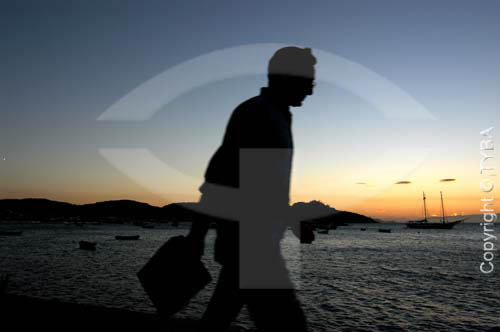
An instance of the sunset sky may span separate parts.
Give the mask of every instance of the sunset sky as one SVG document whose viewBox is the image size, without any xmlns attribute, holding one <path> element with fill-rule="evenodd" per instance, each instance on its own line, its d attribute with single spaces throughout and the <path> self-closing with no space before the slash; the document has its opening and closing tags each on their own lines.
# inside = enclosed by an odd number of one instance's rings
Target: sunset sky
<svg viewBox="0 0 500 332">
<path fill-rule="evenodd" d="M 220 144 L 229 115 L 239 103 L 259 93 L 259 89 L 267 84 L 264 72 L 269 49 L 280 44 L 310 47 L 318 53 L 317 82 L 314 95 L 307 98 L 301 108 L 292 108 L 295 150 L 291 202 L 320 200 L 338 209 L 353 211 L 377 218 L 414 218 L 422 215 L 422 191 L 426 191 L 429 213 L 440 214 L 439 191 L 444 193 L 447 214 L 478 214 L 480 209 L 479 132 L 490 127 L 497 128 L 500 110 L 500 1 L 332 1 L 291 3 L 287 1 L 216 2 L 188 1 L 66 1 L 2 1 L 0 5 L 1 36 L 0 159 L 0 198 L 40 197 L 76 203 L 118 199 L 131 199 L 158 205 L 179 201 L 196 201 L 209 158 Z M 192 83 L 195 87 L 182 92 L 147 118 L 137 121 L 101 119 L 101 115 L 136 88 L 176 66 L 196 58 L 203 64 L 184 75 L 170 75 L 168 83 L 158 87 L 160 95 Z M 212 52 L 229 52 L 238 46 L 257 50 L 250 57 L 260 71 L 197 84 L 196 79 L 219 69 L 202 63 Z M 250 60 L 234 56 L 223 59 L 222 65 L 233 68 L 244 68 Z M 417 117 L 408 100 L 415 101 L 426 113 Z M 339 63 L 346 62 L 356 69 L 343 76 Z M 405 93 L 405 101 L 398 99 L 395 90 Z M 381 108 L 381 104 L 393 106 L 391 113 Z M 136 157 L 128 157 L 123 151 L 134 151 Z M 105 156 L 114 153 L 116 165 Z"/>
</svg>

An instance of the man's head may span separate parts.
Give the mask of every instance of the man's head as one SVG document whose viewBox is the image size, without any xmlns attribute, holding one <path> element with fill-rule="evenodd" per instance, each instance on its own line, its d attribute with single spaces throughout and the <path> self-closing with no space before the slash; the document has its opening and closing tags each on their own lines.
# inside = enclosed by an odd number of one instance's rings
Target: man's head
<svg viewBox="0 0 500 332">
<path fill-rule="evenodd" d="M 310 48 L 300 48 L 291 46 L 279 49 L 270 59 L 268 67 L 268 71 L 269 87 L 278 97 L 284 103 L 290 106 L 301 106 L 303 101 L 307 95 L 312 95 L 313 91 L 315 74 L 314 66 L 316 63 L 316 58 L 313 56 Z"/>
</svg>

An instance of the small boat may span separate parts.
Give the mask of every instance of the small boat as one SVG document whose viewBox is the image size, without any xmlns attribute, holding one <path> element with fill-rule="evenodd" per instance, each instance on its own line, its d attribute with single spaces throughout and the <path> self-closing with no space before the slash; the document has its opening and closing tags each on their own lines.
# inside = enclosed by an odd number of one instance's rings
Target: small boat
<svg viewBox="0 0 500 332">
<path fill-rule="evenodd" d="M 451 229 L 457 224 L 461 222 L 466 219 L 461 219 L 463 220 L 459 220 L 452 222 L 438 223 L 434 223 L 422 220 L 420 221 L 412 221 L 406 224 L 407 228 L 416 229 Z"/>
<path fill-rule="evenodd" d="M 18 236 L 22 235 L 23 231 L 0 231 L 0 235 L 9 236 Z"/>
<path fill-rule="evenodd" d="M 6 292 L 9 280 L 9 275 L 7 274 L 1 274 L 0 277 L 0 295 L 5 294 Z"/>
<path fill-rule="evenodd" d="M 96 249 L 96 244 L 95 242 L 83 241 L 79 241 L 79 248 L 84 250 L 88 250 L 95 251 Z"/>
<path fill-rule="evenodd" d="M 360 230 L 362 231 L 366 231 L 366 228 L 361 228 Z"/>
<path fill-rule="evenodd" d="M 328 234 L 329 233 L 329 229 L 322 229 L 317 231 L 319 232 L 317 233 L 322 234 Z"/>
<path fill-rule="evenodd" d="M 133 235 L 131 236 L 115 236 L 115 239 L 118 240 L 138 240 L 140 237 L 140 235 Z"/>
<path fill-rule="evenodd" d="M 389 229 L 379 228 L 378 231 L 382 233 L 391 233 L 391 229 Z"/>
<path fill-rule="evenodd" d="M 466 218 L 458 220 L 452 222 L 448 222 L 445 216 L 443 200 L 442 192 L 440 192 L 441 196 L 441 207 L 442 213 L 441 222 L 428 222 L 427 217 L 426 200 L 425 193 L 423 193 L 424 216 L 423 220 L 410 221 L 406 224 L 407 228 L 416 229 L 451 229 L 457 224 L 465 220 Z"/>
</svg>

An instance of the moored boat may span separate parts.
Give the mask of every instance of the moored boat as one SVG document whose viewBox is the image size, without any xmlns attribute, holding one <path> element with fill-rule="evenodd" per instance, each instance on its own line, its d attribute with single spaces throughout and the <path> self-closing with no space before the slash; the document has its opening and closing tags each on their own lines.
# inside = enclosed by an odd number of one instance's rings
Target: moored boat
<svg viewBox="0 0 500 332">
<path fill-rule="evenodd" d="M 114 239 L 119 240 L 138 240 L 140 237 L 140 235 L 133 235 L 129 236 L 119 235 L 114 237 L 116 238 Z"/>
<path fill-rule="evenodd" d="M 9 236 L 18 236 L 22 235 L 23 231 L 16 231 L 18 230 L 14 231 L 4 230 L 5 231 L 0 231 L 0 235 Z"/>
<path fill-rule="evenodd" d="M 93 251 L 96 250 L 96 244 L 95 242 L 85 241 L 81 240 L 83 241 L 79 241 L 79 248 L 85 250 L 89 250 Z"/>
<path fill-rule="evenodd" d="M 6 293 L 7 288 L 9 279 L 9 275 L 7 274 L 0 274 L 0 296 L 1 296 Z"/>
<path fill-rule="evenodd" d="M 460 223 L 466 219 L 466 218 L 450 222 L 446 219 L 444 210 L 443 197 L 442 192 L 440 192 L 441 198 L 441 207 L 442 213 L 441 222 L 431 222 L 427 219 L 426 198 L 425 193 L 423 193 L 424 217 L 422 220 L 410 221 L 406 223 L 407 228 L 416 229 L 452 229 L 456 224 Z"/>
<path fill-rule="evenodd" d="M 458 220 L 453 222 L 437 223 L 429 222 L 426 220 L 415 221 L 411 221 L 406 224 L 408 228 L 415 229 L 452 229 L 456 224 L 460 223 L 466 219 L 461 219 L 463 220 Z"/>
</svg>

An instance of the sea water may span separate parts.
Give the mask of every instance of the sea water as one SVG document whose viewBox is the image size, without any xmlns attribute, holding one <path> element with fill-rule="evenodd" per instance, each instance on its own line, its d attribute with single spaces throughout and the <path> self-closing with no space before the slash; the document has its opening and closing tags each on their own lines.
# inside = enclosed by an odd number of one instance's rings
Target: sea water
<svg viewBox="0 0 500 332">
<path fill-rule="evenodd" d="M 483 255 L 482 227 L 478 224 L 460 224 L 451 230 L 409 230 L 402 224 L 388 224 L 355 224 L 330 230 L 329 234 L 316 234 L 316 240 L 311 244 L 300 244 L 290 231 L 286 232 L 282 244 L 282 250 L 312 331 L 484 331 L 494 326 L 500 326 L 500 262 L 496 262 L 496 270 L 487 276 L 478 269 Z M 136 273 L 169 237 L 188 233 L 188 224 L 182 224 L 177 228 L 161 224 L 152 230 L 130 225 L 88 225 L 84 226 L 35 224 L 31 225 L 2 225 L 1 229 L 23 230 L 22 236 L 0 236 L 0 273 L 10 274 L 9 293 L 146 312 L 155 310 L 138 281 Z M 204 262 L 215 280 L 198 294 L 187 307 L 175 316 L 200 319 L 213 290 L 220 267 L 212 258 L 215 233 L 212 229 L 207 236 Z M 245 308 L 234 323 L 249 328 L 254 327 Z M 96 241 L 97 251 L 78 250 L 79 240 Z M 140 235 L 139 241 L 116 241 L 115 235 Z M 391 228 L 392 233 L 379 233 L 378 228 Z"/>
</svg>

